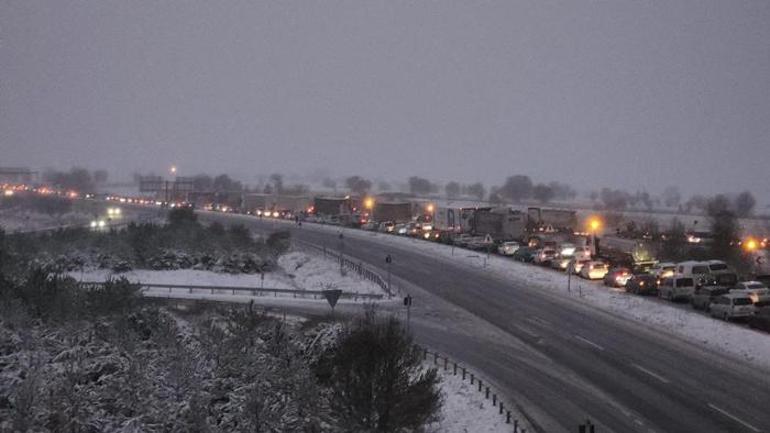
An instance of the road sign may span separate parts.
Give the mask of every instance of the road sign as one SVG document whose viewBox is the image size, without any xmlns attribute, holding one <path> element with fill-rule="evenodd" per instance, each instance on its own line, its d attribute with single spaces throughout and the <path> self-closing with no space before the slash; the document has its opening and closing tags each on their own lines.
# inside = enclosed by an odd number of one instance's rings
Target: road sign
<svg viewBox="0 0 770 433">
<path fill-rule="evenodd" d="M 334 290 L 323 290 L 322 292 L 332 309 L 335 307 L 342 293 L 342 290 L 336 289 L 332 289 Z"/>
</svg>

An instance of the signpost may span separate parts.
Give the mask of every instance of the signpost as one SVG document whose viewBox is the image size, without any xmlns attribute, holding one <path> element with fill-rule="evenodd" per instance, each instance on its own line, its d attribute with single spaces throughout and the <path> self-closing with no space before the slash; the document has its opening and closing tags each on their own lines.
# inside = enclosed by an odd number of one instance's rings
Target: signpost
<svg viewBox="0 0 770 433">
<path fill-rule="evenodd" d="M 332 316 L 334 316 L 335 307 L 342 293 L 342 290 L 336 289 L 330 290 L 323 290 L 322 292 L 324 296 L 329 304 L 332 310 Z"/>
</svg>

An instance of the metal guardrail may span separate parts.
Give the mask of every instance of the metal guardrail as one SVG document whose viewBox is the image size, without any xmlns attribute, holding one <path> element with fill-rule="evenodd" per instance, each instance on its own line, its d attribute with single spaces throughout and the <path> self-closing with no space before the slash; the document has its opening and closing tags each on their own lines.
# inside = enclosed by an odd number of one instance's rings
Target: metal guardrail
<svg viewBox="0 0 770 433">
<path fill-rule="evenodd" d="M 181 284 L 155 284 L 137 283 L 143 292 L 149 289 L 167 289 L 169 293 L 176 291 L 184 290 L 191 294 L 195 291 L 209 291 L 211 295 L 223 292 L 230 292 L 234 295 L 239 294 L 249 294 L 253 296 L 265 296 L 272 293 L 276 298 L 279 294 L 290 295 L 295 298 L 302 298 L 325 299 L 324 291 L 314 290 L 306 290 L 288 289 L 229 286 L 193 285 Z M 383 299 L 384 295 L 380 294 L 372 294 L 352 292 L 342 292 L 340 297 L 344 299 L 363 300 L 367 299 L 376 300 Z M 105 282 L 80 282 L 79 285 L 84 288 L 97 287 L 103 286 Z"/>
<path fill-rule="evenodd" d="M 377 285 L 387 294 L 388 298 L 392 298 L 393 294 L 387 283 L 378 273 L 373 271 L 364 265 L 362 261 L 357 262 L 346 256 L 333 250 L 328 249 L 324 246 L 318 246 L 314 244 L 306 243 L 301 243 L 324 253 L 324 256 L 330 256 L 340 263 L 343 268 L 356 272 L 361 277 Z"/>
<path fill-rule="evenodd" d="M 438 369 L 443 368 L 444 374 L 449 374 L 450 370 L 452 375 L 461 376 L 463 381 L 469 380 L 471 386 L 484 396 L 486 400 L 491 400 L 493 407 L 497 408 L 499 416 L 503 418 L 505 423 L 511 425 L 513 433 L 526 433 L 527 431 L 513 415 L 509 407 L 504 402 L 502 396 L 498 396 L 494 388 L 489 385 L 484 383 L 483 379 L 471 370 L 446 356 L 439 353 L 431 351 L 423 346 L 416 345 L 423 354 L 423 360 L 427 363 L 429 358 L 432 358 L 433 364 Z"/>
</svg>

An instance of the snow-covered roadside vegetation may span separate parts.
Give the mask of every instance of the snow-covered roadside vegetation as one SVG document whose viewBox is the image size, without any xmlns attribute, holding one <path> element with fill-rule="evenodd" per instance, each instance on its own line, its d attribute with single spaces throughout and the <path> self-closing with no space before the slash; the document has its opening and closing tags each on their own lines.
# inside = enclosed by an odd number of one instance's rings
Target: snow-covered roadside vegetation
<svg viewBox="0 0 770 433">
<path fill-rule="evenodd" d="M 368 313 L 350 323 L 284 321 L 261 313 L 250 305 L 211 310 L 172 311 L 148 303 L 137 295 L 137 287 L 122 279 L 88 291 L 76 287 L 72 278 L 53 277 L 39 270 L 19 284 L 0 277 L 0 431 L 143 432 L 274 432 L 419 431 L 436 420 L 441 401 L 436 370 L 423 370 L 421 353 L 399 322 Z"/>
<path fill-rule="evenodd" d="M 204 226 L 198 223 L 191 209 L 175 209 L 170 212 L 168 224 L 129 224 L 124 228 L 106 231 L 94 231 L 84 228 L 72 228 L 43 233 L 7 234 L 4 241 L 7 260 L 3 265 L 6 269 L 13 266 L 22 272 L 40 266 L 53 271 L 62 272 L 96 268 L 122 272 L 134 269 L 151 269 L 158 270 L 191 269 L 233 273 L 253 273 L 266 272 L 275 268 L 277 257 L 289 248 L 289 237 L 287 232 L 275 233 L 265 239 L 254 239 L 248 229 L 241 226 L 226 228 L 219 224 Z"/>
</svg>

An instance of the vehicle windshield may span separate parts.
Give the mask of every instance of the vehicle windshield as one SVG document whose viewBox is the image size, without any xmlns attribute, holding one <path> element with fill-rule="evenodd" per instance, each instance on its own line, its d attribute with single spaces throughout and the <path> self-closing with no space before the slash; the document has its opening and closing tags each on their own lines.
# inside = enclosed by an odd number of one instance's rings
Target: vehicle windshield
<svg viewBox="0 0 770 433">
<path fill-rule="evenodd" d="M 719 263 L 721 264 L 711 264 L 709 265 L 709 269 L 712 271 L 716 271 L 727 270 L 728 268 L 729 267 L 725 264 Z"/>
<path fill-rule="evenodd" d="M 738 298 L 734 298 L 733 300 L 733 304 L 736 305 L 751 305 L 752 303 L 751 299 L 749 298 L 740 297 Z"/>
<path fill-rule="evenodd" d="M 747 285 L 747 288 L 753 290 L 761 289 L 765 289 L 766 288 L 764 285 L 754 283 L 756 284 L 751 284 Z"/>
<path fill-rule="evenodd" d="M 707 274 L 710 272 L 708 266 L 693 266 L 692 271 L 693 274 Z"/>
<path fill-rule="evenodd" d="M 595 269 L 605 269 L 607 267 L 606 264 L 602 263 L 597 263 L 593 265 L 594 270 Z"/>
</svg>

